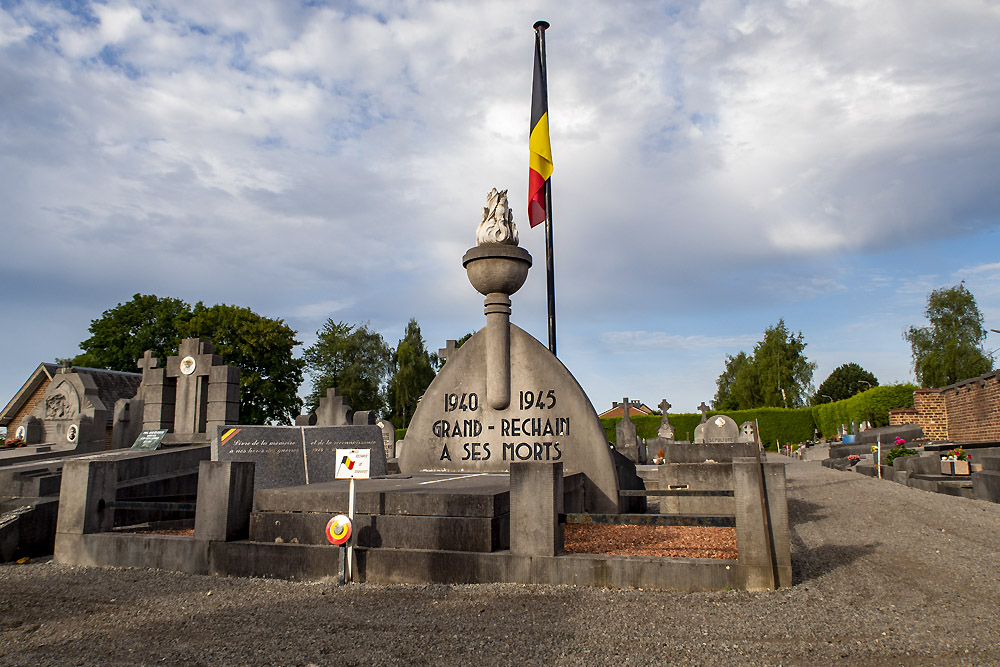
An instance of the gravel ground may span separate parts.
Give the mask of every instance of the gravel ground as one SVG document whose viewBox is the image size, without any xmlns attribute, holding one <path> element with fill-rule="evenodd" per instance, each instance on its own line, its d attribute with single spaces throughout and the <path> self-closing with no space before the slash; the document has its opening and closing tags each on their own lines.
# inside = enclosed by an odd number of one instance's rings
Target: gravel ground
<svg viewBox="0 0 1000 667">
<path fill-rule="evenodd" d="M 257 579 L 224 579 L 131 569 L 72 568 L 48 562 L 0 566 L 0 665 L 129 665 L 162 664 L 216 665 L 497 664 L 616 665 L 679 664 L 802 665 L 826 662 L 883 665 L 1000 665 L 1000 570 L 994 549 L 1000 544 L 1000 505 L 922 492 L 848 472 L 823 469 L 818 463 L 793 461 L 788 466 L 794 586 L 771 593 L 682 593 L 511 585 L 447 586 L 388 586 L 309 584 Z"/>
</svg>

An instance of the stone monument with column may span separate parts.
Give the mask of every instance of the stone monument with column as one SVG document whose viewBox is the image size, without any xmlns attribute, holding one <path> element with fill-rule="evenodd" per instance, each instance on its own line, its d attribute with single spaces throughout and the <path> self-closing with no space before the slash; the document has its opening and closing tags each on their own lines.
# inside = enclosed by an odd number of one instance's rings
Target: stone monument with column
<svg viewBox="0 0 1000 667">
<path fill-rule="evenodd" d="M 595 409 L 569 370 L 541 343 L 511 322 L 512 297 L 523 285 L 533 261 L 529 253 L 520 247 L 505 191 L 490 191 L 477 234 L 477 245 L 466 252 L 462 261 L 472 286 L 484 296 L 486 326 L 451 354 L 419 403 L 402 443 L 399 465 L 402 474 L 422 472 L 508 473 L 511 462 L 528 461 L 562 462 L 565 475 L 583 473 L 584 503 L 588 512 L 619 512 L 618 483 L 614 460 Z"/>
</svg>

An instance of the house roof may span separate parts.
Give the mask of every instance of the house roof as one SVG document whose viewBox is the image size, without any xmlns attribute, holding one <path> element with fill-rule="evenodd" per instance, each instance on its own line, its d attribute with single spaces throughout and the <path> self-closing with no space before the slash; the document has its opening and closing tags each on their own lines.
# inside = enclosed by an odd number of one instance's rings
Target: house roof
<svg viewBox="0 0 1000 667">
<path fill-rule="evenodd" d="M 82 367 L 72 367 L 73 371 L 87 375 L 93 379 L 100 399 L 107 411 L 107 421 L 112 424 L 114 405 L 121 398 L 129 399 L 135 396 L 142 379 L 142 374 L 102 369 L 97 369 Z M 39 365 L 20 389 L 0 413 L 0 426 L 7 426 L 22 407 L 45 381 L 52 379 L 62 367 L 58 364 L 44 362 Z"/>
<path fill-rule="evenodd" d="M 33 372 L 0 413 L 0 426 L 7 426 L 22 407 L 42 384 L 51 379 L 61 366 L 58 364 L 42 362 Z"/>
<path fill-rule="evenodd" d="M 636 400 L 634 401 L 630 400 L 629 405 L 630 415 L 645 415 L 652 414 L 653 410 L 648 406 L 640 401 Z M 615 417 L 619 417 L 623 416 L 623 407 L 620 402 L 614 401 L 610 409 L 598 415 L 600 418 Z"/>
</svg>

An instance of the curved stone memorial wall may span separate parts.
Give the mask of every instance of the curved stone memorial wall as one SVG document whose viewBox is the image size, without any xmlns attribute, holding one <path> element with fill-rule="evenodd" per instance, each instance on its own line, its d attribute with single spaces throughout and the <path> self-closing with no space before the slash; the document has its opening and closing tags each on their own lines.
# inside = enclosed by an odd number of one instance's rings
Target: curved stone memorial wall
<svg viewBox="0 0 1000 667">
<path fill-rule="evenodd" d="M 401 474 L 420 472 L 508 473 L 511 461 L 540 461 L 563 462 L 565 474 L 583 473 L 588 480 L 585 503 L 587 511 L 609 513 L 618 512 L 618 489 L 612 456 L 597 414 L 582 388 L 566 367 L 538 341 L 518 327 L 510 324 L 510 405 L 501 411 L 491 408 L 487 399 L 486 329 L 481 330 L 451 354 L 421 400 L 407 431 L 399 463 Z"/>
</svg>

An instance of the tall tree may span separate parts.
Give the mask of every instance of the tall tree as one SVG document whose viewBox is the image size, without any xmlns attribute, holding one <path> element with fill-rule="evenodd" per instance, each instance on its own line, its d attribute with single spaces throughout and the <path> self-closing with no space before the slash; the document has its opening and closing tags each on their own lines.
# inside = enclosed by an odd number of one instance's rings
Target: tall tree
<svg viewBox="0 0 1000 667">
<path fill-rule="evenodd" d="M 345 322 L 337 322 L 329 319 L 317 333 L 318 339 L 314 345 L 306 349 L 303 355 L 307 369 L 312 377 L 312 391 L 306 399 L 307 409 L 314 410 L 329 388 L 336 387 L 347 403 L 355 410 L 373 410 L 384 415 L 386 407 L 385 393 L 383 388 L 389 374 L 392 352 L 380 334 L 370 329 L 368 323 L 353 326 Z"/>
<path fill-rule="evenodd" d="M 782 318 L 778 323 L 765 331 L 764 337 L 755 347 L 752 356 L 741 352 L 735 357 L 727 357 L 726 369 L 716 382 L 720 391 L 716 396 L 717 405 L 725 405 L 725 409 L 750 409 L 758 407 L 800 407 L 805 404 L 812 389 L 812 375 L 817 364 L 808 361 L 804 354 L 805 342 L 802 333 L 791 334 Z"/>
<path fill-rule="evenodd" d="M 190 305 L 178 299 L 137 293 L 127 302 L 105 311 L 99 318 L 92 321 L 89 330 L 92 336 L 78 345 L 84 352 L 72 359 L 73 365 L 131 372 L 136 372 L 136 362 L 148 350 L 161 359 L 176 352 L 181 337 L 179 329 L 191 316 Z"/>
<path fill-rule="evenodd" d="M 388 392 L 391 411 L 390 419 L 397 427 L 406 428 L 415 411 L 418 400 L 424 393 L 435 376 L 435 370 L 438 365 L 438 356 L 427 351 L 417 321 L 411 318 L 408 324 L 403 338 L 399 341 L 393 357 L 392 374 L 388 387 Z"/>
<path fill-rule="evenodd" d="M 992 360 L 984 353 L 983 346 L 987 333 L 983 325 L 983 319 L 973 295 L 964 285 L 964 281 L 956 286 L 934 290 L 929 294 L 925 313 L 930 323 L 928 327 L 911 327 L 902 335 L 911 345 L 914 370 L 918 381 L 922 387 L 940 387 L 989 372 L 993 365 Z"/>
<path fill-rule="evenodd" d="M 812 392 L 812 376 L 817 364 L 808 361 L 804 354 L 806 345 L 802 333 L 792 334 L 787 328 L 782 318 L 778 323 L 765 331 L 764 339 L 755 347 L 753 365 L 758 375 L 761 398 L 760 406 L 783 407 L 800 407 L 806 405 L 809 396 Z"/>
<path fill-rule="evenodd" d="M 303 379 L 304 361 L 293 358 L 293 348 L 302 342 L 295 340 L 296 332 L 281 320 L 264 317 L 247 308 L 221 304 L 208 307 L 200 302 L 195 305 L 190 319 L 179 327 L 182 338 L 201 337 L 212 341 L 215 352 L 227 363 L 241 368 L 240 391 L 240 422 L 246 424 L 264 424 L 273 422 L 290 424 L 301 409 L 302 402 L 297 393 Z"/>
<path fill-rule="evenodd" d="M 845 399 L 879 385 L 878 380 L 872 373 L 866 370 L 856 363 L 852 362 L 840 366 L 831 373 L 818 388 L 812 399 L 812 404 L 819 404 L 829 400 L 836 401 Z"/>
<path fill-rule="evenodd" d="M 733 410 L 738 409 L 738 402 L 732 394 L 732 390 L 739 372 L 750 363 L 751 359 L 745 352 L 741 351 L 736 355 L 727 355 L 724 370 L 717 380 L 717 392 L 713 401 L 713 409 L 718 410 Z"/>
</svg>

